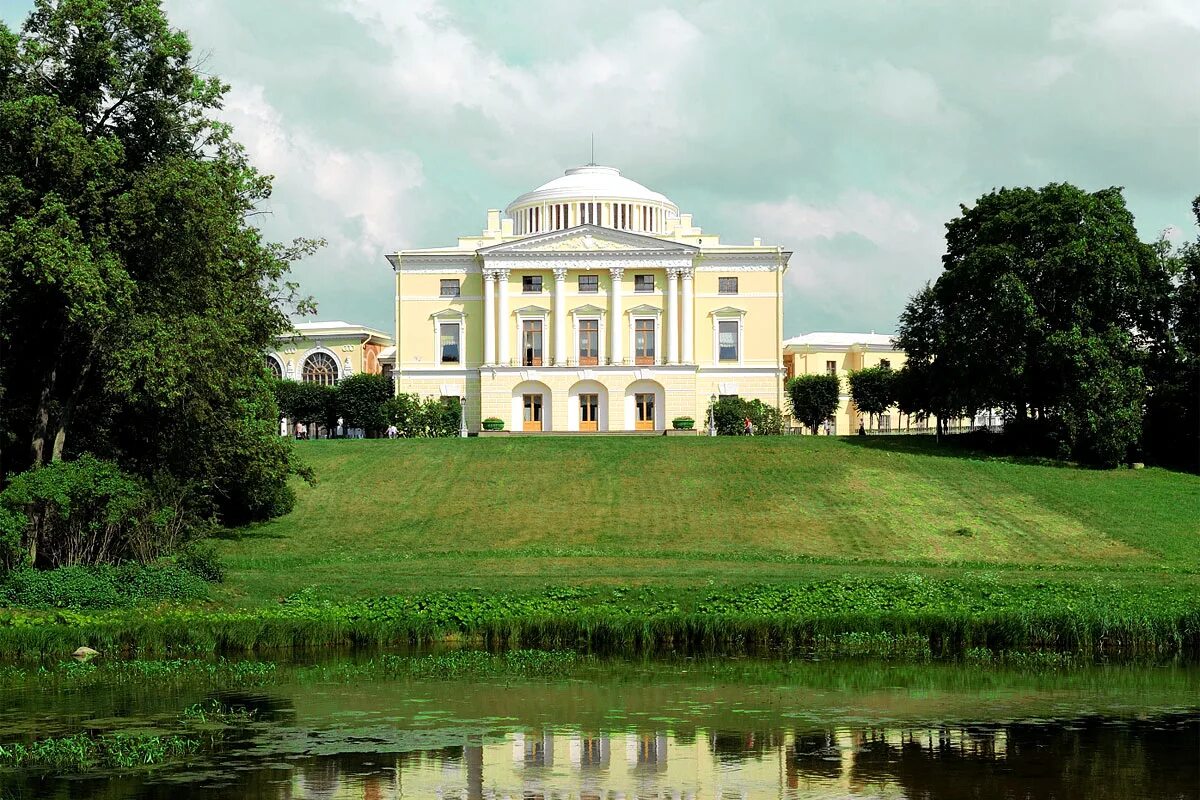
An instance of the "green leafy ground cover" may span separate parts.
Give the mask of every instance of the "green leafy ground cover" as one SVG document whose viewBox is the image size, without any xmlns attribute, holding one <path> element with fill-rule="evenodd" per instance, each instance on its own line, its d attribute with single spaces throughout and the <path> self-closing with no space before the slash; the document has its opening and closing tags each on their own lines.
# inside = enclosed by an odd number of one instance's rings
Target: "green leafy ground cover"
<svg viewBox="0 0 1200 800">
<path fill-rule="evenodd" d="M 1177 652 L 1196 647 L 1200 621 L 1200 477 L 1161 470 L 1096 471 L 975 456 L 922 439 L 733 438 L 708 439 L 556 438 L 406 441 L 318 441 L 299 447 L 320 478 L 315 486 L 299 485 L 296 511 L 283 519 L 232 532 L 217 545 L 228 575 L 207 603 L 183 603 L 140 612 L 0 610 L 0 645 L 9 654 L 66 653 L 85 641 L 103 651 L 223 652 L 256 648 L 423 642 L 447 637 L 490 644 L 611 650 L 807 648 L 920 657 L 1018 649 L 1097 654 Z"/>
</svg>

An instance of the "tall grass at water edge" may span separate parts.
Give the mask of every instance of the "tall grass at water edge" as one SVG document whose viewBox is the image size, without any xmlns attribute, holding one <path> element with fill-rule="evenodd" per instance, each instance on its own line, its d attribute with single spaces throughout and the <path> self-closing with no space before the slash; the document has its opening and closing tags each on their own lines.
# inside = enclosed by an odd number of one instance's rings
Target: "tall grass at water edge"
<svg viewBox="0 0 1200 800">
<path fill-rule="evenodd" d="M 316 600 L 303 592 L 262 610 L 232 611 L 162 607 L 152 611 L 60 612 L 0 612 L 0 653 L 14 658 L 65 655 L 83 643 L 107 653 L 171 653 L 195 655 L 341 646 L 388 646 L 456 641 L 500 648 L 530 647 L 603 653 L 704 652 L 737 653 L 814 650 L 833 655 L 889 655 L 902 658 L 957 657 L 980 652 L 1045 651 L 1114 658 L 1200 653 L 1200 597 L 1187 585 L 1138 585 L 1097 582 L 1000 583 L 982 575 L 942 580 L 910 575 L 891 578 L 848 577 L 789 586 L 755 585 L 723 590 L 573 588 L 524 593 L 471 591 L 435 592 L 348 603 Z"/>
</svg>

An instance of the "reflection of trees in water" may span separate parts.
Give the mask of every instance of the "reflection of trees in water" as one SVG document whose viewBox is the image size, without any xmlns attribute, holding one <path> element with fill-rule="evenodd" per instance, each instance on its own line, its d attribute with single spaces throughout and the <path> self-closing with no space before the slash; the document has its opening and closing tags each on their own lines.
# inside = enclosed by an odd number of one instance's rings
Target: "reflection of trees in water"
<svg viewBox="0 0 1200 800">
<path fill-rule="evenodd" d="M 842 770 L 841 753 L 834 731 L 826 730 L 795 732 L 790 755 L 786 761 L 787 780 L 790 788 L 795 788 L 797 784 L 796 778 L 802 774 L 811 778 L 834 779 L 840 776 Z"/>
<path fill-rule="evenodd" d="M 736 763 L 753 758 L 760 760 L 766 753 L 778 750 L 783 744 L 785 735 L 780 731 L 768 730 L 740 732 L 718 731 L 712 733 L 709 738 L 711 751 L 718 760 L 724 763 Z"/>
<path fill-rule="evenodd" d="M 1108 798 L 1195 797 L 1200 775 L 1195 758 L 1200 749 L 1200 719 L 1179 715 L 1151 720 L 1113 722 L 1093 717 L 1046 724 L 1022 723 L 974 729 L 943 730 L 939 735 L 910 736 L 897 744 L 889 738 L 866 736 L 855 755 L 851 778 L 852 785 L 892 779 L 903 787 L 908 796 L 933 800 L 965 798 L 1018 797 L 1033 800 L 1068 798 Z"/>
</svg>

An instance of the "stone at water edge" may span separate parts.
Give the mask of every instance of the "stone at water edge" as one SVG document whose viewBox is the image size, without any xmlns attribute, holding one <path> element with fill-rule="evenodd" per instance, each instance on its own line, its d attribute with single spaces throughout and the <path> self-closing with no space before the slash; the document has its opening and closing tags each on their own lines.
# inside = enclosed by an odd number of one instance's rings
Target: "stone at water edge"
<svg viewBox="0 0 1200 800">
<path fill-rule="evenodd" d="M 75 659 L 79 661 L 87 661 L 95 657 L 100 655 L 99 651 L 87 646 L 81 646 L 72 654 Z"/>
</svg>

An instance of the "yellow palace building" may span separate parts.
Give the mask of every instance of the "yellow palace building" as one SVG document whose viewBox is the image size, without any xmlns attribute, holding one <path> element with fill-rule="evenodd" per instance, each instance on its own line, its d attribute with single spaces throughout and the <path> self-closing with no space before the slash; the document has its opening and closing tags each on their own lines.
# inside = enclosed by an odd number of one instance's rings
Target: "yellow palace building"
<svg viewBox="0 0 1200 800">
<path fill-rule="evenodd" d="M 483 419 L 498 418 L 509 431 L 648 431 L 669 429 L 673 417 L 691 416 L 700 426 L 713 396 L 736 395 L 786 409 L 783 385 L 783 279 L 791 253 L 778 246 L 727 244 L 700 229 L 673 201 L 603 165 L 579 166 L 512 201 L 504 211 L 488 210 L 486 229 L 449 247 L 406 250 L 387 255 L 395 277 L 395 349 L 380 354 L 383 369 L 391 368 L 398 392 L 464 398 L 468 428 L 478 430 Z"/>
</svg>

